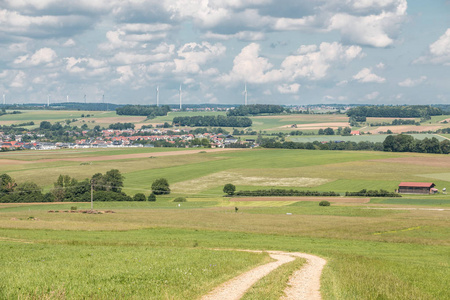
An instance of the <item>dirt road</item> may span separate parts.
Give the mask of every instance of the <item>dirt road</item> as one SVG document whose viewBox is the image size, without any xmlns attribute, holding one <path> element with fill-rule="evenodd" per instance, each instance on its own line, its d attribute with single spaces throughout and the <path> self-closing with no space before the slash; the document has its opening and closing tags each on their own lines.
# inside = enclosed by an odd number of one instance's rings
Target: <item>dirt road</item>
<svg viewBox="0 0 450 300">
<path fill-rule="evenodd" d="M 205 300 L 236 300 L 241 298 L 249 288 L 262 278 L 283 264 L 293 261 L 297 257 L 305 258 L 307 262 L 302 268 L 294 273 L 289 280 L 288 285 L 285 291 L 285 295 L 282 299 L 290 300 L 299 299 L 321 299 L 320 290 L 320 279 L 323 267 L 327 262 L 323 259 L 313 255 L 296 252 L 267 251 L 272 258 L 278 260 L 273 262 L 257 267 L 234 278 L 223 284 L 200 299 Z M 238 251 L 245 251 L 261 253 L 263 251 L 237 250 Z"/>
</svg>

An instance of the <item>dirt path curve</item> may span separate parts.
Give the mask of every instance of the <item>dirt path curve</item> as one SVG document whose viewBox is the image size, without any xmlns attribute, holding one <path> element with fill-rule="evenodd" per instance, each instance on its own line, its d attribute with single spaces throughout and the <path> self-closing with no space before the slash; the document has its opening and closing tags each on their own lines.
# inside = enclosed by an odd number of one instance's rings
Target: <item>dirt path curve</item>
<svg viewBox="0 0 450 300">
<path fill-rule="evenodd" d="M 251 286 L 277 268 L 284 264 L 292 261 L 297 257 L 305 258 L 307 262 L 302 268 L 294 273 L 289 280 L 288 285 L 285 291 L 285 295 L 282 299 L 290 300 L 299 299 L 321 299 L 320 290 L 320 281 L 321 273 L 326 261 L 319 257 L 303 253 L 293 252 L 271 251 L 267 251 L 271 257 L 278 261 L 273 262 L 257 267 L 234 278 L 216 288 L 200 299 L 205 300 L 239 300 Z M 264 251 L 240 250 L 236 251 L 244 251 L 260 253 Z"/>
</svg>

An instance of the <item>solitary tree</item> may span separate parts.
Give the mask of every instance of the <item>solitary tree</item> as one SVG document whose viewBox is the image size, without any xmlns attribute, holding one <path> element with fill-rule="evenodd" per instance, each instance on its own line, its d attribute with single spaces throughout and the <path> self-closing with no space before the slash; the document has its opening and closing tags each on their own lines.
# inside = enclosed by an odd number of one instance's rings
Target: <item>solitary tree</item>
<svg viewBox="0 0 450 300">
<path fill-rule="evenodd" d="M 235 185 L 234 185 L 230 183 L 229 183 L 225 185 L 223 189 L 223 192 L 229 195 L 233 195 L 236 189 Z"/>
<path fill-rule="evenodd" d="M 153 182 L 151 188 L 153 193 L 156 195 L 170 194 L 170 188 L 167 179 L 163 178 L 159 178 Z"/>
</svg>

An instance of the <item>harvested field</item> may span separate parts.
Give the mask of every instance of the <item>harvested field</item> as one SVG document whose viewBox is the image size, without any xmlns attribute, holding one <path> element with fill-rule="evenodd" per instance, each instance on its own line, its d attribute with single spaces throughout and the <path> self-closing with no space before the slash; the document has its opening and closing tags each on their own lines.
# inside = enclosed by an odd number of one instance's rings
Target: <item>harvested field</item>
<svg viewBox="0 0 450 300">
<path fill-rule="evenodd" d="M 393 158 L 383 159 L 371 160 L 369 161 L 375 162 L 379 162 L 396 163 L 408 165 L 409 164 L 424 166 L 433 167 L 449 167 L 450 169 L 450 156 L 446 157 L 436 157 L 425 156 L 421 157 L 405 157 Z"/>
<path fill-rule="evenodd" d="M 84 157 L 70 158 L 50 159 L 46 159 L 31 161 L 26 162 L 27 163 L 40 163 L 44 162 L 65 161 L 88 162 L 95 161 L 123 160 L 128 159 L 146 158 L 153 157 L 172 156 L 194 154 L 201 152 L 199 151 L 210 152 L 237 151 L 247 149 L 225 148 L 219 148 L 221 149 L 189 150 L 177 151 L 165 152 L 145 153 L 123 154 L 116 155 L 94 156 Z M 17 164 L 26 163 L 21 161 Z M 0 160 L 0 166 L 2 161 Z"/>
<path fill-rule="evenodd" d="M 18 165 L 32 163 L 31 161 L 23 161 L 7 159 L 0 159 L 0 166 L 3 165 Z"/>
<path fill-rule="evenodd" d="M 388 126 L 378 127 L 369 131 L 370 133 L 375 134 L 376 134 L 381 131 L 385 132 L 390 129 L 393 133 L 398 134 L 408 132 L 420 132 L 435 131 L 441 128 L 442 128 L 442 126 L 430 125 L 426 126 L 406 125 L 402 125 L 398 126 Z"/>
<path fill-rule="evenodd" d="M 218 182 L 225 182 L 237 185 L 244 183 L 249 186 L 262 186 L 285 187 L 312 187 L 321 185 L 331 181 L 330 179 L 318 178 L 294 177 L 282 178 L 278 178 L 258 176 L 245 176 L 236 172 L 227 172 L 225 171 L 219 172 L 213 174 L 198 178 L 173 184 L 173 191 L 182 191 L 192 193 L 200 192 L 201 191 L 218 186 Z"/>
<path fill-rule="evenodd" d="M 117 123 L 131 123 L 142 122 L 148 117 L 142 116 L 121 116 L 119 117 L 115 117 L 95 118 L 88 118 L 88 120 L 93 121 L 95 121 L 97 123 L 106 123 L 110 124 Z"/>
<path fill-rule="evenodd" d="M 343 122 L 335 122 L 331 123 L 321 123 L 301 124 L 295 124 L 298 126 L 292 129 L 317 129 L 326 128 L 328 127 L 336 129 L 340 127 L 344 127 L 349 125 L 348 124 Z M 292 128 L 292 126 L 293 124 L 289 125 L 285 125 L 278 128 Z"/>
<path fill-rule="evenodd" d="M 370 200 L 370 198 L 362 198 L 342 197 L 234 197 L 229 200 L 238 202 L 243 201 L 298 201 L 322 201 L 324 200 L 335 203 L 368 203 Z"/>
</svg>

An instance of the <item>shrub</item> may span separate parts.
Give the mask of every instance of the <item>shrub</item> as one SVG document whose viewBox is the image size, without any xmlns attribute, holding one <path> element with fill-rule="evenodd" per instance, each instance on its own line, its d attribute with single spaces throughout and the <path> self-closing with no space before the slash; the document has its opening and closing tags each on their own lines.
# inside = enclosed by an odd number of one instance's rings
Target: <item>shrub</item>
<svg viewBox="0 0 450 300">
<path fill-rule="evenodd" d="M 72 211 L 76 211 L 77 210 L 77 206 L 71 206 L 70 210 Z"/>
<path fill-rule="evenodd" d="M 134 195 L 133 200 L 136 201 L 144 201 L 146 200 L 146 196 L 142 193 L 138 193 Z"/>
<path fill-rule="evenodd" d="M 148 198 L 148 201 L 152 201 L 152 202 L 156 201 L 156 195 L 153 193 L 151 193 Z"/>
<path fill-rule="evenodd" d="M 173 202 L 187 202 L 186 198 L 184 197 L 178 197 L 174 199 Z"/>
<path fill-rule="evenodd" d="M 330 202 L 328 201 L 324 201 L 326 200 L 319 202 L 319 206 L 330 206 Z"/>
<path fill-rule="evenodd" d="M 153 193 L 156 195 L 170 194 L 170 189 L 168 181 L 164 178 L 160 178 L 160 179 L 155 180 L 152 184 L 151 188 Z"/>
</svg>

